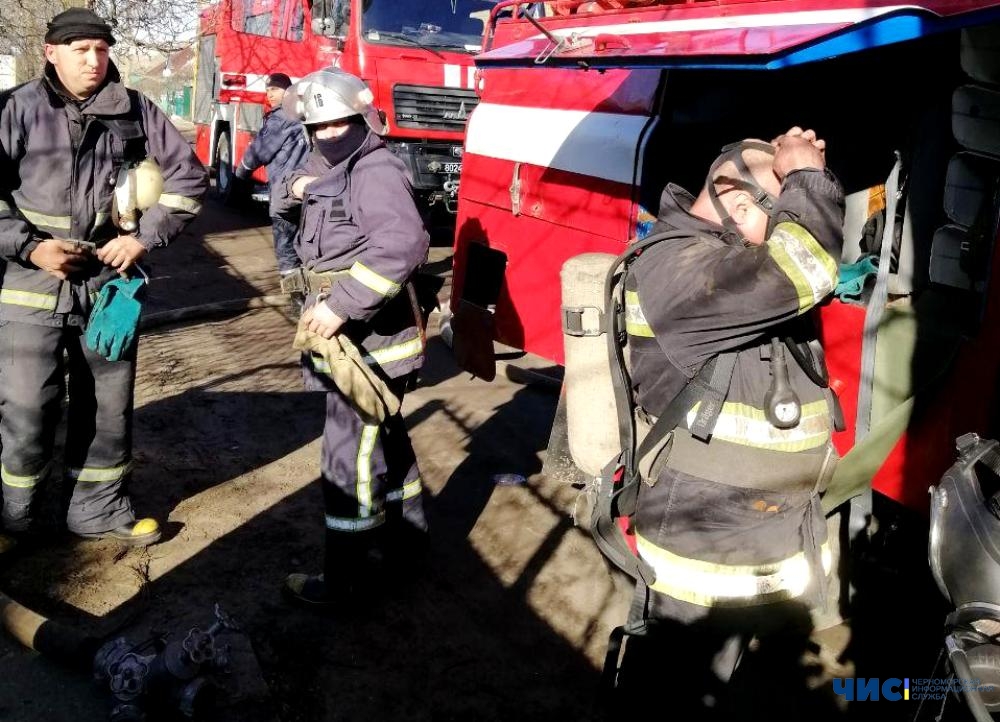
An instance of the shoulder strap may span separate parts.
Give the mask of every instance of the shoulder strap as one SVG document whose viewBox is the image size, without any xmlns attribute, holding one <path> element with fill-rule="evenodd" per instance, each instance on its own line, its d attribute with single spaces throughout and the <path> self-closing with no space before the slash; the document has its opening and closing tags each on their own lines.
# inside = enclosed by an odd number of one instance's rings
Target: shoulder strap
<svg viewBox="0 0 1000 722">
<path fill-rule="evenodd" d="M 678 426 L 688 411 L 698 402 L 703 402 L 691 431 L 707 439 L 711 434 L 730 385 L 736 359 L 736 352 L 717 355 L 708 361 L 669 403 L 639 447 L 635 449 L 635 407 L 624 357 L 624 278 L 630 264 L 647 248 L 663 241 L 689 239 L 690 233 L 672 231 L 655 234 L 632 246 L 613 262 L 605 281 L 605 298 L 608 351 L 618 417 L 621 454 L 608 464 L 597 479 L 598 494 L 591 522 L 591 533 L 603 554 L 620 569 L 636 579 L 651 585 L 655 580 L 655 574 L 649 564 L 632 553 L 617 522 L 620 517 L 630 517 L 635 513 L 640 477 L 636 462 Z"/>
<path fill-rule="evenodd" d="M 605 316 L 608 356 L 612 372 L 612 381 L 618 417 L 620 448 L 629 454 L 629 464 L 634 453 L 635 428 L 634 423 L 634 405 L 632 401 L 631 387 L 624 356 L 624 348 L 627 337 L 624 330 L 624 279 L 631 265 L 647 248 L 665 241 L 689 240 L 691 236 L 689 232 L 671 231 L 653 234 L 638 243 L 633 244 L 612 263 L 605 280 Z"/>
<path fill-rule="evenodd" d="M 690 240 L 691 234 L 685 231 L 671 231 L 652 235 L 640 242 L 633 245 L 613 262 L 605 280 L 605 299 L 608 353 L 618 417 L 620 448 L 627 453 L 626 461 L 631 472 L 635 472 L 635 462 L 681 422 L 686 412 L 696 403 L 701 401 L 701 406 L 691 429 L 693 435 L 706 441 L 711 434 L 728 391 L 736 361 L 736 352 L 720 354 L 710 359 L 667 406 L 644 440 L 639 450 L 635 449 L 635 406 L 624 356 L 624 347 L 627 336 L 624 329 L 624 279 L 632 262 L 651 246 L 665 241 Z"/>
</svg>

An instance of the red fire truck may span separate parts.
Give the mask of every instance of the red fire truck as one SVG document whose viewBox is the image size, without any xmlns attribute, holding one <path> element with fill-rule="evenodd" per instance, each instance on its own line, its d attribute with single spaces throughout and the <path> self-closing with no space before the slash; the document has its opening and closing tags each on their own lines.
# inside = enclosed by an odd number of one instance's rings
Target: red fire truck
<svg viewBox="0 0 1000 722">
<path fill-rule="evenodd" d="M 697 192 L 721 146 L 744 137 L 772 138 L 793 124 L 815 128 L 829 143 L 828 162 L 848 191 L 844 263 L 856 262 L 867 250 L 865 229 L 899 151 L 905 179 L 886 299 L 877 305 L 833 299 L 821 312 L 831 376 L 847 415 L 847 429 L 836 436 L 842 468 L 858 489 L 874 477 L 874 488 L 914 509 L 927 509 L 927 489 L 953 460 L 955 438 L 966 432 L 995 430 L 996 388 L 1000 358 L 1000 288 L 996 250 L 1000 161 L 1000 3 L 996 0 L 605 0 L 563 2 L 500 2 L 492 12 L 477 65 L 480 102 L 468 124 L 456 235 L 452 309 L 456 349 L 470 370 L 491 376 L 482 359 L 491 359 L 494 339 L 563 364 L 559 271 L 568 258 L 587 252 L 619 253 L 656 214 L 660 193 L 669 180 Z M 859 394 L 866 395 L 863 441 L 857 431 Z"/>
<path fill-rule="evenodd" d="M 462 142 L 467 116 L 477 103 L 471 55 L 480 49 L 481 36 L 494 0 L 363 0 L 219 0 L 200 14 L 198 63 L 195 90 L 194 119 L 197 125 L 196 151 L 200 159 L 216 172 L 218 191 L 227 193 L 234 169 L 261 124 L 264 110 L 264 81 L 270 72 L 283 72 L 295 79 L 324 66 L 336 65 L 365 79 L 374 92 L 376 105 L 387 115 L 389 147 L 407 163 L 416 193 L 430 204 L 441 203 L 453 211 L 461 166 Z M 261 168 L 254 177 L 262 183 L 267 179 Z"/>
</svg>

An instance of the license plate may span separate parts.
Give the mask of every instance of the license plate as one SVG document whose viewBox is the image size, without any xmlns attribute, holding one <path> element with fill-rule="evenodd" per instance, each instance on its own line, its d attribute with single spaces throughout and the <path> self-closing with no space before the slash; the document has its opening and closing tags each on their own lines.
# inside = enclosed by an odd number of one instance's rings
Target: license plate
<svg viewBox="0 0 1000 722">
<path fill-rule="evenodd" d="M 447 162 L 442 164 L 442 172 L 450 174 L 457 174 L 461 172 L 461 162 Z"/>
</svg>

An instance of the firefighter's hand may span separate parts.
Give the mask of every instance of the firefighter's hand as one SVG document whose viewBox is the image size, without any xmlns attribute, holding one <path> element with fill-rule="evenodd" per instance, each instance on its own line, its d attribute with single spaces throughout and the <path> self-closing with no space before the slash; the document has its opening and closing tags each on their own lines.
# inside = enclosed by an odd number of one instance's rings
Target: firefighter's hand
<svg viewBox="0 0 1000 722">
<path fill-rule="evenodd" d="M 29 255 L 29 261 L 36 266 L 60 279 L 65 280 L 72 274 L 81 270 L 87 261 L 90 251 L 70 241 L 52 238 L 41 241 Z"/>
<path fill-rule="evenodd" d="M 327 339 L 331 338 L 339 332 L 345 321 L 327 306 L 325 302 L 321 300 L 304 312 L 301 323 L 310 331 L 314 332 Z"/>
<path fill-rule="evenodd" d="M 809 129 L 805 130 L 796 126 L 772 141 L 776 151 L 773 166 L 774 172 L 781 181 L 791 172 L 795 170 L 808 169 L 822 170 L 826 168 L 825 159 L 826 141 L 818 138 L 814 130 Z"/>
<path fill-rule="evenodd" d="M 100 261 L 116 270 L 122 275 L 147 253 L 147 248 L 132 235 L 119 235 L 97 250 L 96 254 Z"/>
<path fill-rule="evenodd" d="M 316 180 L 317 176 L 302 176 L 293 181 L 291 188 L 291 192 L 296 198 L 301 199 L 304 197 L 306 189 L 312 182 Z"/>
</svg>

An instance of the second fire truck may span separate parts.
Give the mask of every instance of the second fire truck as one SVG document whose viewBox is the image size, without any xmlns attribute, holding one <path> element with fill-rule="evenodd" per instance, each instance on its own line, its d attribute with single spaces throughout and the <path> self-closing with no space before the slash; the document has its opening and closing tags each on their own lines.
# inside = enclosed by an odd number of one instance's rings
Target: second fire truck
<svg viewBox="0 0 1000 722">
<path fill-rule="evenodd" d="M 426 204 L 438 204 L 454 212 L 462 158 L 462 145 L 467 117 L 477 103 L 472 55 L 479 50 L 484 25 L 495 2 L 485 0 L 221 0 L 201 12 L 194 113 L 197 128 L 196 151 L 200 159 L 216 173 L 218 191 L 224 195 L 230 187 L 233 171 L 263 120 L 265 81 L 270 72 L 283 72 L 296 79 L 322 67 L 336 65 L 363 78 L 374 92 L 376 104 L 387 115 L 389 147 L 407 164 L 417 196 Z M 261 168 L 253 177 L 260 182 L 267 180 Z"/>
</svg>

